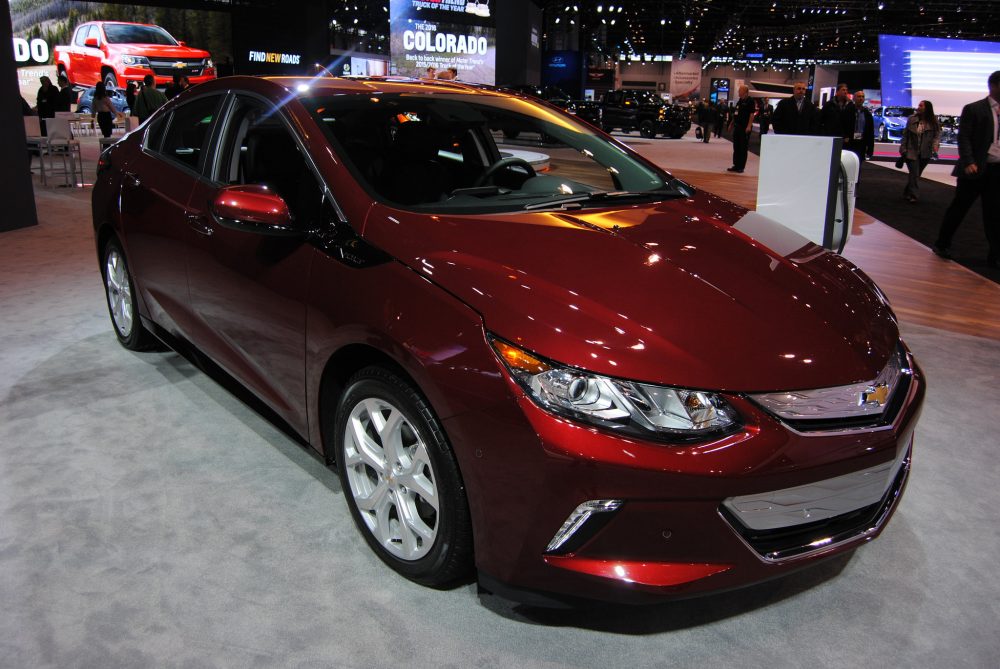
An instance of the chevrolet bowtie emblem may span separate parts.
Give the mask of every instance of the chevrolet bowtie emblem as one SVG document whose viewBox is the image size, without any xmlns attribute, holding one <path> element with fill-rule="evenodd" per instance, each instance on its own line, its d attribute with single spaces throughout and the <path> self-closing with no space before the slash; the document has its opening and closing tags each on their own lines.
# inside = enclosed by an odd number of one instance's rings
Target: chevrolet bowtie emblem
<svg viewBox="0 0 1000 669">
<path fill-rule="evenodd" d="M 186 68 L 186 63 L 178 61 L 174 63 L 173 67 L 178 69 L 182 69 Z"/>
<path fill-rule="evenodd" d="M 870 386 L 860 394 L 860 400 L 859 405 L 863 406 L 868 405 L 872 405 L 881 407 L 885 405 L 887 401 L 889 393 L 889 389 L 886 384 L 882 383 L 872 386 Z"/>
</svg>

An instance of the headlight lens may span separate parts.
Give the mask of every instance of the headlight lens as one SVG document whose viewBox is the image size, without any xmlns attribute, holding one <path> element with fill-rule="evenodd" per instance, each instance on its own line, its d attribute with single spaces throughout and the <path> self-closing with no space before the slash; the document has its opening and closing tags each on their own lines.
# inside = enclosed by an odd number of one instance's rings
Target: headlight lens
<svg viewBox="0 0 1000 669">
<path fill-rule="evenodd" d="M 213 61 L 211 58 L 207 58 L 205 62 L 205 66 L 204 67 L 208 69 L 213 69 L 215 66 Z"/>
<path fill-rule="evenodd" d="M 149 67 L 148 57 L 124 54 L 121 58 L 122 64 L 130 66 L 142 66 Z"/>
<path fill-rule="evenodd" d="M 675 442 L 685 442 L 719 437 L 736 431 L 741 425 L 737 412 L 719 395 L 704 391 L 661 386 L 607 377 L 543 360 L 524 350 L 498 339 L 491 338 L 492 345 L 507 368 L 533 401 L 545 410 L 576 420 L 641 438 Z"/>
</svg>

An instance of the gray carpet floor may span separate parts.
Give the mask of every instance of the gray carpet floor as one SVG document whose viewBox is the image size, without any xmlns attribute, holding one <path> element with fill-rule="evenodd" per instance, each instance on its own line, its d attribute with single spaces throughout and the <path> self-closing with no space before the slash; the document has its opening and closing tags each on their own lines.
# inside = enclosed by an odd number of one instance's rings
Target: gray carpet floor
<svg viewBox="0 0 1000 669">
<path fill-rule="evenodd" d="M 42 225 L 0 236 L 0 667 L 704 667 L 997 667 L 1000 654 L 1000 544 L 997 417 L 1000 404 L 1000 343 L 904 324 L 904 333 L 931 381 L 917 436 L 913 474 L 899 512 L 880 539 L 843 558 L 776 582 L 707 598 L 636 609 L 606 606 L 586 611 L 535 611 L 478 593 L 473 583 L 448 591 L 427 590 L 392 574 L 371 554 L 351 523 L 336 476 L 289 437 L 174 352 L 130 353 L 117 344 L 108 319 L 91 237 L 88 190 L 47 189 L 38 194 Z"/>
</svg>

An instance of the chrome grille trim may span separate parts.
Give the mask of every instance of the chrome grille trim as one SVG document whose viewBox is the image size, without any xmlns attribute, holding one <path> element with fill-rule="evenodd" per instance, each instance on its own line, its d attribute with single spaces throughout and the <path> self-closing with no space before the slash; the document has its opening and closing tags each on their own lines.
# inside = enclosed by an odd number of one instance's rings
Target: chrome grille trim
<svg viewBox="0 0 1000 669">
<path fill-rule="evenodd" d="M 863 518 L 852 527 L 838 531 L 815 534 L 815 538 L 805 542 L 794 542 L 772 550 L 759 550 L 744 534 L 728 514 L 720 505 L 719 516 L 733 531 L 737 538 L 763 562 L 770 564 L 779 564 L 799 559 L 808 558 L 860 540 L 870 540 L 882 529 L 898 502 L 909 475 L 911 462 L 912 436 L 904 450 L 904 456 L 895 476 L 890 482 L 889 487 L 878 504 L 870 505 L 875 511 Z"/>
<path fill-rule="evenodd" d="M 903 465 L 907 449 L 903 448 L 895 460 L 838 477 L 796 487 L 761 493 L 727 498 L 723 504 L 740 523 L 753 530 L 768 530 L 802 525 L 839 516 L 876 503 L 882 498 Z"/>
<path fill-rule="evenodd" d="M 820 421 L 869 417 L 876 418 L 882 415 L 899 386 L 904 375 L 912 375 L 911 364 L 908 357 L 901 349 L 897 349 L 879 375 L 870 381 L 828 388 L 770 393 L 749 394 L 749 397 L 768 411 L 784 420 L 803 421 L 815 420 Z M 886 390 L 879 401 L 874 398 L 882 389 Z"/>
</svg>

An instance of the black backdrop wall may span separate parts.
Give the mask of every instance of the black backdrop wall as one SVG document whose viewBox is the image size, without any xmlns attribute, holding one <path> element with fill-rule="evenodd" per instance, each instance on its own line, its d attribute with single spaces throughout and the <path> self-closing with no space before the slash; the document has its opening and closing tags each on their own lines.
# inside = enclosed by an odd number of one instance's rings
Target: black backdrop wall
<svg viewBox="0 0 1000 669">
<path fill-rule="evenodd" d="M 0 199 L 3 203 L 4 212 L 0 217 L 0 232 L 37 225 L 37 214 L 35 206 L 32 182 L 30 178 L 22 111 L 20 99 L 17 94 L 18 84 L 13 52 L 10 8 L 7 0 L 3 0 L 0 12 L 0 74 L 0 146 L 4 147 L 3 157 L 0 161 Z"/>
</svg>

